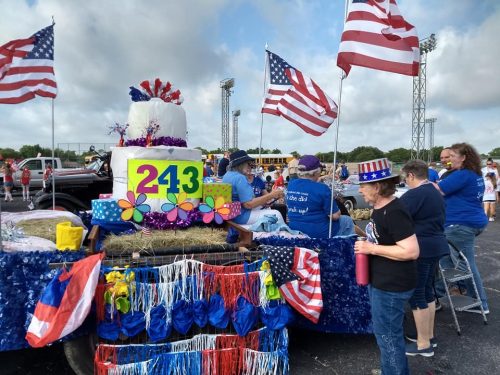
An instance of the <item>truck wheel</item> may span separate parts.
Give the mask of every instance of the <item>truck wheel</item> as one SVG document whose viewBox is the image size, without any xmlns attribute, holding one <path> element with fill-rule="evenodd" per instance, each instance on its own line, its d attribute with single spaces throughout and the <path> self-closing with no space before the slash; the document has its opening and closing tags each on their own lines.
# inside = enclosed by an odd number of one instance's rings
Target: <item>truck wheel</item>
<svg viewBox="0 0 500 375">
<path fill-rule="evenodd" d="M 355 209 L 355 201 L 353 199 L 349 198 L 345 198 L 344 203 L 344 205 L 348 212 Z"/>
<path fill-rule="evenodd" d="M 64 352 L 67 360 L 73 371 L 78 375 L 92 375 L 94 372 L 94 357 L 97 344 L 97 336 L 94 334 L 89 334 L 64 343 Z"/>
<path fill-rule="evenodd" d="M 55 206 L 55 210 L 60 211 L 68 211 L 73 213 L 77 211 L 76 207 L 71 203 L 66 201 L 57 202 L 56 200 Z M 40 209 L 52 209 L 52 202 L 53 201 L 50 200 L 39 203 L 37 208 Z"/>
</svg>

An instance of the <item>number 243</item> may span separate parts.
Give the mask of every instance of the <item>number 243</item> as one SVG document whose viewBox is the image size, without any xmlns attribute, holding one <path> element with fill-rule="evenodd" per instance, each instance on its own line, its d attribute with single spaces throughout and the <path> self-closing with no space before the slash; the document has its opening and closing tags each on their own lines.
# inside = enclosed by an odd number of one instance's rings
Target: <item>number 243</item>
<svg viewBox="0 0 500 375">
<path fill-rule="evenodd" d="M 158 169 L 154 166 L 149 164 L 145 164 L 137 167 L 137 174 L 146 174 L 143 180 L 138 184 L 137 193 L 152 194 L 157 194 L 159 189 L 158 185 L 168 185 L 168 191 L 175 194 L 180 192 L 179 191 L 180 180 L 178 178 L 178 165 L 169 165 L 158 177 Z M 188 177 L 190 183 L 182 184 L 182 190 L 188 194 L 198 191 L 200 184 L 198 179 L 199 175 L 198 169 L 193 166 L 189 166 L 183 169 L 182 174 Z M 150 186 L 147 185 L 153 182 L 157 180 L 159 184 L 153 184 Z"/>
</svg>

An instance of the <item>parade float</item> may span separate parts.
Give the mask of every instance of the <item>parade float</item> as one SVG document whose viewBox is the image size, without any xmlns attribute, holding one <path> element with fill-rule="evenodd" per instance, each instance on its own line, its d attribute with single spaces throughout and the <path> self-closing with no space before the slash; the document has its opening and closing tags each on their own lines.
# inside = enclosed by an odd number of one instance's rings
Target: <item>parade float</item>
<svg viewBox="0 0 500 375">
<path fill-rule="evenodd" d="M 64 212 L 51 227 L 56 242 L 54 246 L 30 240 L 17 223 L 28 218 L 2 215 L 4 248 L 0 255 L 3 272 L 0 287 L 0 315 L 3 335 L 0 350 L 14 350 L 30 346 L 39 347 L 58 340 L 65 340 L 65 350 L 74 372 L 103 374 L 170 373 L 287 374 L 289 366 L 287 325 L 293 324 L 317 331 L 360 334 L 371 332 L 369 305 L 366 288 L 356 285 L 352 237 L 317 239 L 293 236 L 280 232 L 257 235 L 230 221 L 240 213 L 239 202 L 232 202 L 231 186 L 212 180 L 204 180 L 201 151 L 186 147 L 187 122 L 180 91 L 174 89 L 171 83 L 155 79 L 130 88 L 131 103 L 127 125 L 114 124 L 110 131 L 119 135 L 118 145 L 112 149 L 110 169 L 113 180 L 112 193 L 107 193 L 92 201 L 92 210 L 79 216 Z M 240 243 L 226 244 L 225 239 L 227 226 L 235 227 L 240 234 Z M 39 211 L 37 219 L 54 220 L 54 211 Z M 308 297 L 306 291 L 313 284 L 315 297 Z M 283 258 L 292 260 L 283 265 Z"/>
</svg>

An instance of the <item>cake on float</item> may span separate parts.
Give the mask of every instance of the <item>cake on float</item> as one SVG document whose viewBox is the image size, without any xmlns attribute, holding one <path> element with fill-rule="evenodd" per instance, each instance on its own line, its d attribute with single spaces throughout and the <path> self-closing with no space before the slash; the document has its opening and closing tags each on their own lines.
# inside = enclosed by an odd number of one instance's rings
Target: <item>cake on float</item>
<svg viewBox="0 0 500 375">
<path fill-rule="evenodd" d="M 203 183 L 203 167 L 201 150 L 186 147 L 187 127 L 186 114 L 182 106 L 183 99 L 180 90 L 174 88 L 170 82 L 163 82 L 158 78 L 153 81 L 142 81 L 138 88 L 131 86 L 129 94 L 132 100 L 126 125 L 116 124 L 110 127 L 110 133 L 118 133 L 121 139 L 116 147 L 112 148 L 111 167 L 113 174 L 113 191 L 111 196 L 105 195 L 92 202 L 93 224 L 117 224 L 121 222 L 132 222 L 151 229 L 174 229 L 190 227 L 195 221 L 202 221 L 208 224 L 213 221 L 219 224 L 238 215 L 239 207 L 231 202 L 231 185 L 216 183 Z"/>
</svg>

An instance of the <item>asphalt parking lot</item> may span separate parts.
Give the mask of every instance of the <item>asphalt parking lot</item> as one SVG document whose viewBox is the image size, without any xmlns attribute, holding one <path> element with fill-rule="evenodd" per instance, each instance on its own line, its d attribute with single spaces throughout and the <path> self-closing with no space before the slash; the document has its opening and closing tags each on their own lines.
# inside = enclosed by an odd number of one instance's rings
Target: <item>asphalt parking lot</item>
<svg viewBox="0 0 500 375">
<path fill-rule="evenodd" d="M 488 316 L 488 325 L 484 325 L 480 315 L 468 313 L 457 313 L 462 332 L 461 336 L 457 335 L 450 310 L 446 307 L 436 315 L 436 334 L 438 345 L 433 358 L 413 357 L 409 359 L 411 374 L 446 374 L 454 375 L 477 374 L 496 374 L 500 372 L 500 281 L 500 238 L 499 234 L 500 222 L 491 222 L 486 229 L 477 239 L 477 261 L 489 299 L 490 314 Z M 290 361 L 290 374 L 316 374 L 369 375 L 377 373 L 379 360 L 378 350 L 374 337 L 370 335 L 349 335 L 329 334 L 291 329 L 289 353 Z M 0 374 L 72 374 L 65 358 L 60 344 L 48 348 L 24 350 L 8 352 L 0 352 Z M 21 211 L 26 209 L 26 204 L 18 195 L 13 202 L 1 202 L 3 211 Z"/>
</svg>

